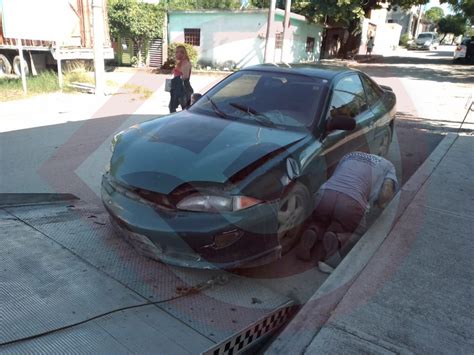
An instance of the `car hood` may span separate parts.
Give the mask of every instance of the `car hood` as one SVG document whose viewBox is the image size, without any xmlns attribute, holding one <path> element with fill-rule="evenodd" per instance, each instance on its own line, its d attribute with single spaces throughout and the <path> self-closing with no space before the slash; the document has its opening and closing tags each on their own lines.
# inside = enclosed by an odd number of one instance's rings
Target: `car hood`
<svg viewBox="0 0 474 355">
<path fill-rule="evenodd" d="M 289 147 L 304 138 L 309 133 L 265 127 L 243 121 L 235 121 L 209 116 L 205 116 L 185 111 L 180 113 L 146 122 L 132 127 L 117 136 L 114 152 L 111 159 L 110 174 L 117 181 L 131 186 L 165 194 L 169 194 L 177 187 L 187 182 L 202 182 L 225 183 L 232 177 L 253 163 L 265 160 L 285 151 Z"/>
</svg>

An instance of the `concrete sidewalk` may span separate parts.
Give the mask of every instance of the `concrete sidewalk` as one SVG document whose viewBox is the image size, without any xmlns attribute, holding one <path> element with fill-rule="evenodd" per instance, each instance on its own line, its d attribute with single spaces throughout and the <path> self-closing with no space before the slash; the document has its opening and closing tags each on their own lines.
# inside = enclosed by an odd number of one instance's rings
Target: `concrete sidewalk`
<svg viewBox="0 0 474 355">
<path fill-rule="evenodd" d="M 473 354 L 474 342 L 474 136 L 448 135 L 407 183 L 378 220 L 284 330 L 270 347 L 267 353 L 328 354 L 384 354 L 393 353 L 412 354 Z"/>
</svg>

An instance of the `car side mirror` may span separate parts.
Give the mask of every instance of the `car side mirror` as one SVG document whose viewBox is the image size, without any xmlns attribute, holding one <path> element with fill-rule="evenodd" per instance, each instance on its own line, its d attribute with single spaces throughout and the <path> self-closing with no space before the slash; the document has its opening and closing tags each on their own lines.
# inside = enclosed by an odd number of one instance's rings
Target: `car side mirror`
<svg viewBox="0 0 474 355">
<path fill-rule="evenodd" d="M 342 115 L 338 115 L 330 118 L 326 125 L 326 131 L 328 132 L 336 130 L 342 130 L 349 131 L 354 130 L 356 126 L 356 122 L 355 119 L 349 116 Z"/>
<path fill-rule="evenodd" d="M 196 93 L 192 95 L 191 98 L 191 105 L 192 105 L 198 101 L 203 95 L 199 93 Z"/>
</svg>

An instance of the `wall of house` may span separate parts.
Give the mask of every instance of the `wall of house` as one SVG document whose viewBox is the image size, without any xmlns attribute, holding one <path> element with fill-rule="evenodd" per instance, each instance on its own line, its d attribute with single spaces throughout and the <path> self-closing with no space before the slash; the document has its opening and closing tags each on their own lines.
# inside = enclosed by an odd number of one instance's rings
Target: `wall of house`
<svg viewBox="0 0 474 355">
<path fill-rule="evenodd" d="M 173 12 L 169 13 L 168 32 L 168 43 L 179 42 L 184 42 L 184 28 L 197 28 L 201 30 L 200 46 L 196 48 L 199 54 L 199 64 L 203 66 L 236 67 L 238 68 L 263 63 L 264 58 L 267 17 L 267 11 L 207 11 L 203 12 Z M 319 51 L 321 40 L 321 26 L 307 24 L 303 21 L 292 19 L 287 36 L 288 42 L 286 46 L 284 61 L 290 62 L 306 60 L 308 57 L 319 58 Z M 283 31 L 283 18 L 282 14 L 276 14 L 274 30 L 271 39 L 270 56 L 276 63 L 280 61 L 281 51 L 274 48 L 275 42 L 275 33 Z M 315 38 L 314 52 L 309 56 L 305 53 L 307 36 Z"/>
<path fill-rule="evenodd" d="M 286 38 L 289 44 L 285 44 L 285 52 L 283 56 L 283 62 L 292 62 L 311 61 L 318 60 L 320 56 L 321 45 L 322 41 L 323 27 L 317 24 L 311 24 L 299 17 L 290 19 L 290 25 L 287 31 Z M 283 32 L 283 27 L 284 15 L 277 13 L 275 17 L 275 32 Z M 306 45 L 308 37 L 314 38 L 315 40 L 313 51 L 308 53 L 306 50 Z M 275 49 L 274 56 L 275 62 L 281 62 L 281 49 Z"/>
<path fill-rule="evenodd" d="M 200 39 L 200 46 L 196 47 L 199 55 L 199 63 L 204 66 L 209 65 L 218 65 L 230 67 L 234 65 L 238 67 L 242 67 L 259 63 L 263 61 L 264 52 L 266 24 L 266 18 L 264 13 L 260 12 L 242 14 L 238 14 L 233 12 L 225 12 L 218 11 L 214 12 L 173 12 L 169 14 L 168 31 L 168 37 L 169 43 L 178 42 L 184 43 L 184 28 L 198 28 L 201 30 Z"/>
</svg>

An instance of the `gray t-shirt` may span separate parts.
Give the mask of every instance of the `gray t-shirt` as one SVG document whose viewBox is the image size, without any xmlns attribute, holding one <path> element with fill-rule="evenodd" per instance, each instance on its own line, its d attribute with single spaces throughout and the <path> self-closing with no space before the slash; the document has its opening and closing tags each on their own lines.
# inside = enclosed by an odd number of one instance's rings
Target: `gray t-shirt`
<svg viewBox="0 0 474 355">
<path fill-rule="evenodd" d="M 352 152 L 344 156 L 339 163 L 335 171 L 328 181 L 321 186 L 321 189 L 325 189 L 334 190 L 346 194 L 361 204 L 364 208 L 368 208 L 370 203 L 373 203 L 378 197 L 379 192 L 385 179 L 389 179 L 393 180 L 396 191 L 398 185 L 395 168 L 391 162 L 383 158 L 376 155 L 359 152 Z"/>
</svg>

